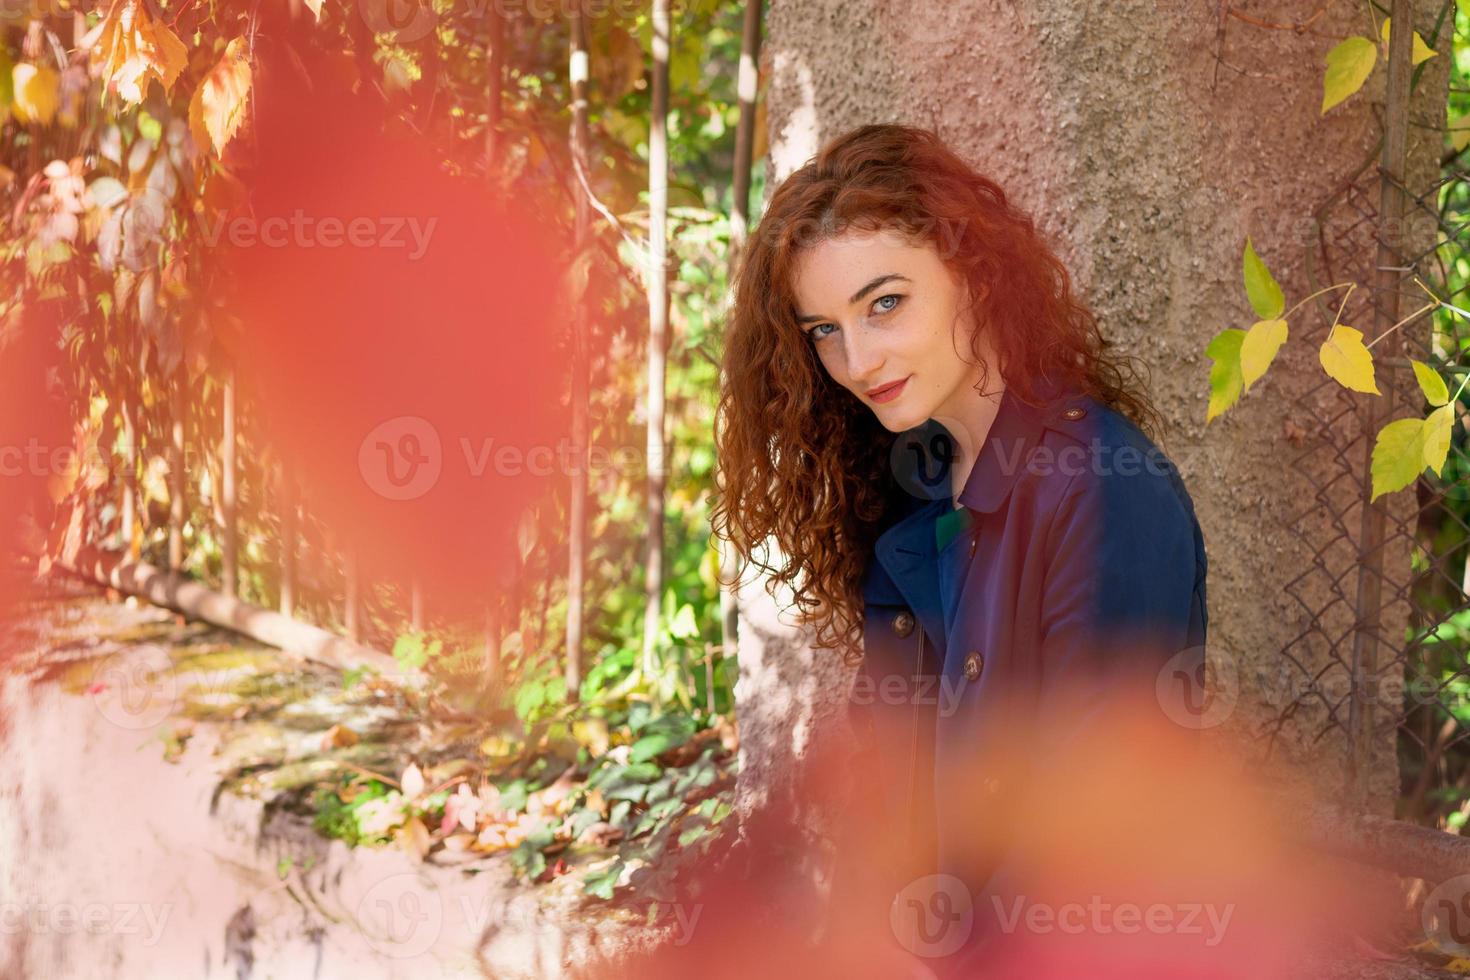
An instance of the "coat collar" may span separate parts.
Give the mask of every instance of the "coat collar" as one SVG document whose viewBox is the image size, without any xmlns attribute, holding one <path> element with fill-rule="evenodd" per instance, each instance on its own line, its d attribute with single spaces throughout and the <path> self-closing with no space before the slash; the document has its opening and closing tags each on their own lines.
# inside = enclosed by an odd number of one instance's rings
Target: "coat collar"
<svg viewBox="0 0 1470 980">
<path fill-rule="evenodd" d="M 1044 388 L 1040 405 L 1029 405 L 1013 394 L 1009 387 L 1003 392 L 1000 406 L 958 498 L 961 504 L 979 513 L 994 513 L 1004 501 L 1017 481 L 1039 439 L 1059 392 L 1055 387 Z"/>
<path fill-rule="evenodd" d="M 863 590 L 866 600 L 881 603 L 900 599 L 911 608 L 927 633 L 942 647 L 944 635 L 943 611 L 933 522 L 953 504 L 948 488 L 950 459 L 925 455 L 914 468 L 923 473 L 922 487 L 931 489 L 932 497 L 912 506 L 880 535 L 875 544 L 875 568 L 871 568 Z M 1007 388 L 958 501 L 977 513 L 993 513 L 1001 506 L 1018 480 L 1051 415 L 1063 407 L 1072 391 L 1053 385 L 1038 385 L 1039 405 L 1027 405 Z M 921 447 L 933 447 L 936 422 L 931 420 L 899 437 Z M 917 491 L 900 487 L 898 492 L 917 496 Z"/>
</svg>

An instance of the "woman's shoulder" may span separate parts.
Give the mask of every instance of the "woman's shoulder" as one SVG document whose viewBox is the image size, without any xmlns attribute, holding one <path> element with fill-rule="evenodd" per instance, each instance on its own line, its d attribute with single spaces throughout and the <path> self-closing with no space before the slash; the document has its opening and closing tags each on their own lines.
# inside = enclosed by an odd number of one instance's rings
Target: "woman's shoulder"
<svg viewBox="0 0 1470 980">
<path fill-rule="evenodd" d="M 1131 418 L 1092 395 L 1073 389 L 1064 389 L 1037 409 L 1043 429 L 1030 463 L 1033 470 L 1050 477 L 1051 493 L 1060 505 L 1069 498 L 1090 498 L 1105 506 L 1109 516 L 1126 511 L 1164 521 L 1175 515 L 1194 521 L 1194 506 L 1175 461 Z"/>
</svg>

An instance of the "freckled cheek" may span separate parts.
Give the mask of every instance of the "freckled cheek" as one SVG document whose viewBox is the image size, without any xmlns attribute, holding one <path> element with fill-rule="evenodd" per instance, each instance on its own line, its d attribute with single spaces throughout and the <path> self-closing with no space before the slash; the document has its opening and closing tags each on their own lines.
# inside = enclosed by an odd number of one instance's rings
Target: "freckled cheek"
<svg viewBox="0 0 1470 980">
<path fill-rule="evenodd" d="M 850 387 L 848 374 L 846 370 L 845 359 L 841 352 L 834 352 L 823 349 L 818 356 L 823 367 L 832 379 L 845 387 Z"/>
</svg>

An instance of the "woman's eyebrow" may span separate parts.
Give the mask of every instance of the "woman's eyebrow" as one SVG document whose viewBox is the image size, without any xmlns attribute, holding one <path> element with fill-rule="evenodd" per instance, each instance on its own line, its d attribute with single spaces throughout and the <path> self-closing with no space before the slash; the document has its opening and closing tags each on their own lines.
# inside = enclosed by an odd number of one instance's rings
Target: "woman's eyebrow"
<svg viewBox="0 0 1470 980">
<path fill-rule="evenodd" d="M 908 277 L 895 273 L 888 273 L 876 277 L 859 289 L 848 301 L 849 306 L 855 304 L 862 300 L 866 295 L 879 286 L 891 280 L 901 280 L 907 282 L 912 282 Z M 798 323 L 803 324 L 824 319 L 820 316 L 798 314 L 797 319 Z"/>
</svg>

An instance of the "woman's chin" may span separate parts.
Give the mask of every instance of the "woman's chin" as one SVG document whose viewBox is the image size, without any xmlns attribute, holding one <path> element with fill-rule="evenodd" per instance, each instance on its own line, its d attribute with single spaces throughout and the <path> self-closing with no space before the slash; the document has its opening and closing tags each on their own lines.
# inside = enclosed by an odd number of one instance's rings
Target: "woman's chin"
<svg viewBox="0 0 1470 980">
<path fill-rule="evenodd" d="M 895 406 L 891 409 L 884 410 L 881 406 L 875 410 L 875 415 L 882 425 L 892 433 L 901 433 L 919 426 L 926 420 L 927 416 L 920 417 L 912 410 Z"/>
</svg>

